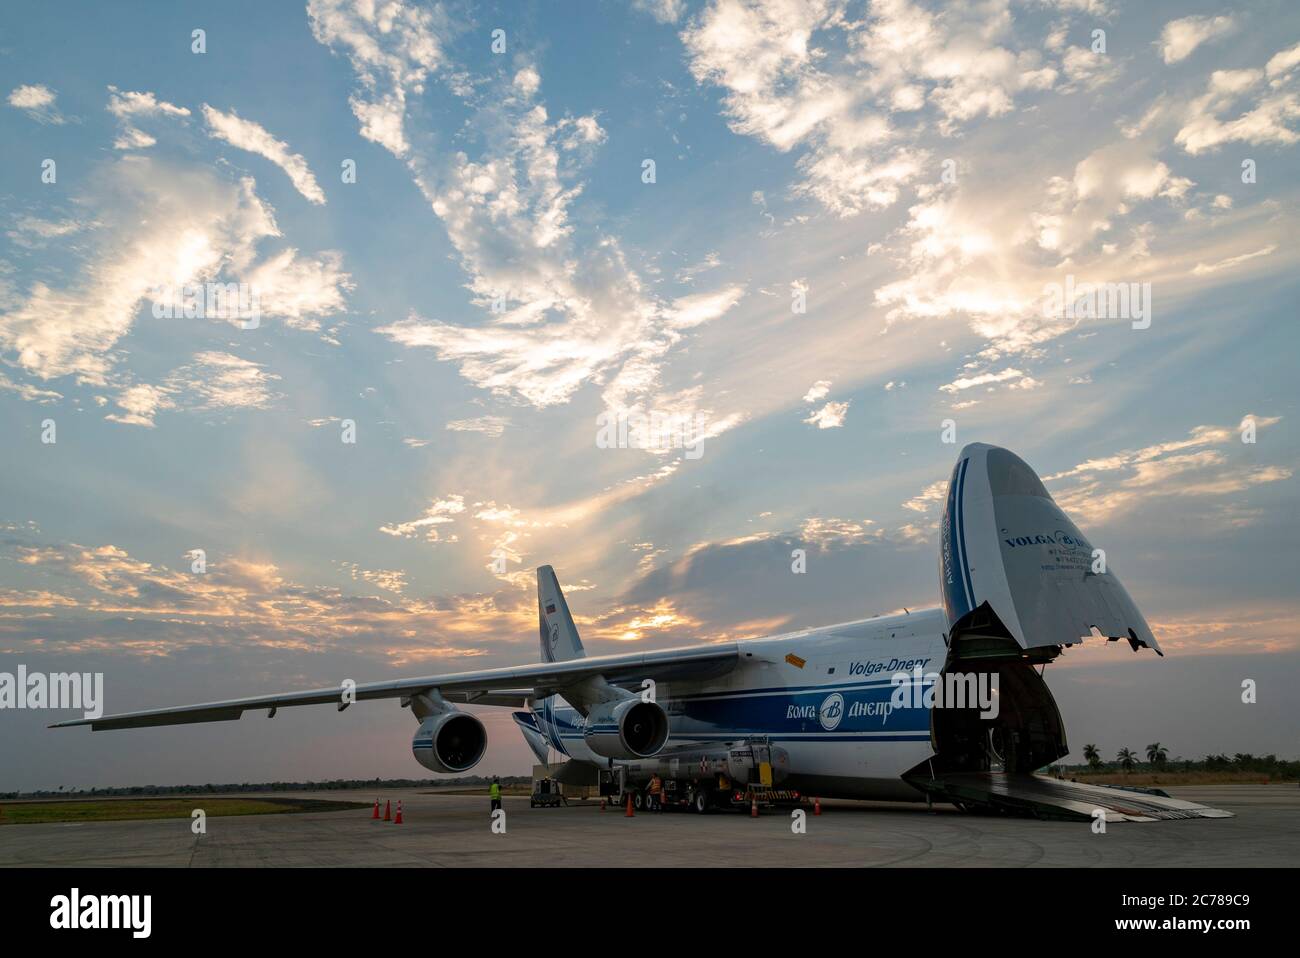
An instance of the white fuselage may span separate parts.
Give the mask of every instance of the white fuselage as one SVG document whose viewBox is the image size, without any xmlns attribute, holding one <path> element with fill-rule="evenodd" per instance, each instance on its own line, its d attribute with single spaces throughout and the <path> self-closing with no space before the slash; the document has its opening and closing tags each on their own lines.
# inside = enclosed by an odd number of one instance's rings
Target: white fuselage
<svg viewBox="0 0 1300 958">
<path fill-rule="evenodd" d="M 655 687 L 655 700 L 668 712 L 670 736 L 661 756 L 693 746 L 734 743 L 758 736 L 789 753 L 790 786 L 814 790 L 827 797 L 920 799 L 922 794 L 901 780 L 903 774 L 932 756 L 929 708 L 892 706 L 896 673 L 941 672 L 944 666 L 946 617 L 941 609 L 929 609 L 740 642 L 740 664 L 725 675 L 704 680 L 664 682 Z M 640 762 L 611 762 L 585 746 L 582 715 L 556 695 L 537 703 L 533 711 L 546 742 L 563 756 L 608 767 L 625 767 L 634 774 Z"/>
</svg>

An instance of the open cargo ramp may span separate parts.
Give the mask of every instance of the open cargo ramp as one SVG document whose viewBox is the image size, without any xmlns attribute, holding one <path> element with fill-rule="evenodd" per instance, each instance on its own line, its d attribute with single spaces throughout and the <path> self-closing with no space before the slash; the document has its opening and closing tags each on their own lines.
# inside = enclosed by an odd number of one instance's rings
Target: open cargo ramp
<svg viewBox="0 0 1300 958">
<path fill-rule="evenodd" d="M 1106 822 L 1174 820 L 1178 819 L 1235 817 L 1230 812 L 1171 797 L 1157 789 L 1143 790 L 1065 781 L 1032 774 L 1009 774 L 1002 772 L 950 772 L 931 778 L 912 777 L 908 780 L 936 801 L 951 802 L 964 810 L 993 812 L 1051 820 L 1092 821 L 1096 809 L 1104 809 Z"/>
</svg>

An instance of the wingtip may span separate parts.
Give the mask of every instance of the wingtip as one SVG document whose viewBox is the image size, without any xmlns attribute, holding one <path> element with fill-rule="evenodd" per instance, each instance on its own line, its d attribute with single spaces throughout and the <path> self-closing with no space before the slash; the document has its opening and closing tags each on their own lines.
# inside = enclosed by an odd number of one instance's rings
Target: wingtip
<svg viewBox="0 0 1300 958">
<path fill-rule="evenodd" d="M 61 722 L 51 723 L 46 727 L 52 729 L 84 726 L 93 725 L 97 719 L 87 718 L 82 719 L 66 720 Z"/>
</svg>

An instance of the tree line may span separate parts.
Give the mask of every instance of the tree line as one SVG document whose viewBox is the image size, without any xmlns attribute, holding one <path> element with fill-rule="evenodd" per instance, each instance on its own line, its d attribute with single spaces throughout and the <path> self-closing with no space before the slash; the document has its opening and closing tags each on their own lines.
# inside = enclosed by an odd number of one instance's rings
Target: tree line
<svg viewBox="0 0 1300 958">
<path fill-rule="evenodd" d="M 1190 772 L 1222 772 L 1229 771 L 1265 774 L 1271 777 L 1291 779 L 1300 778 L 1300 760 L 1279 759 L 1275 754 L 1257 756 L 1251 753 L 1214 754 L 1196 760 L 1177 757 L 1170 759 L 1167 750 L 1160 742 L 1148 744 L 1141 753 L 1126 746 L 1117 751 L 1113 760 L 1107 761 L 1096 744 L 1090 743 L 1083 747 L 1083 756 L 1090 771 L 1115 770 L 1131 772 L 1140 767 L 1150 770 Z M 1142 761 L 1143 753 L 1146 761 Z"/>
</svg>

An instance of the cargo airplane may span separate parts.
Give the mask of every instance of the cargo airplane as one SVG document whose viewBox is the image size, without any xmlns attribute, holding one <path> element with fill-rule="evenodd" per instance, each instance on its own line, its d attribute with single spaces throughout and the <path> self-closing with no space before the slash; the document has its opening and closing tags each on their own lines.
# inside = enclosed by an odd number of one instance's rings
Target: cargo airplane
<svg viewBox="0 0 1300 958">
<path fill-rule="evenodd" d="M 1046 664 L 1090 635 L 1163 654 L 1143 616 L 1105 559 L 1061 510 L 1029 465 L 1006 449 L 975 442 L 962 450 L 950 477 L 939 537 L 940 606 L 756 639 L 588 657 L 552 567 L 537 569 L 540 663 L 361 684 L 347 692 L 335 687 L 104 716 L 56 724 L 113 730 L 239 719 L 247 711 L 332 703 L 341 711 L 355 701 L 397 698 L 419 723 L 411 744 L 415 760 L 435 773 L 465 774 L 485 755 L 487 736 L 481 720 L 457 705 L 509 707 L 537 759 L 563 758 L 560 781 L 604 784 L 640 804 L 650 775 L 659 774 L 679 803 L 702 812 L 778 787 L 785 796 L 947 802 L 961 807 L 1057 818 L 1124 820 L 1227 816 L 1223 812 L 1153 793 L 1074 784 L 1032 774 L 1069 753 L 1062 717 L 1043 678 Z M 920 707 L 896 707 L 900 683 L 934 684 L 946 675 L 973 676 L 996 688 L 998 700 L 993 716 L 973 703 L 932 705 L 925 696 Z"/>
</svg>

